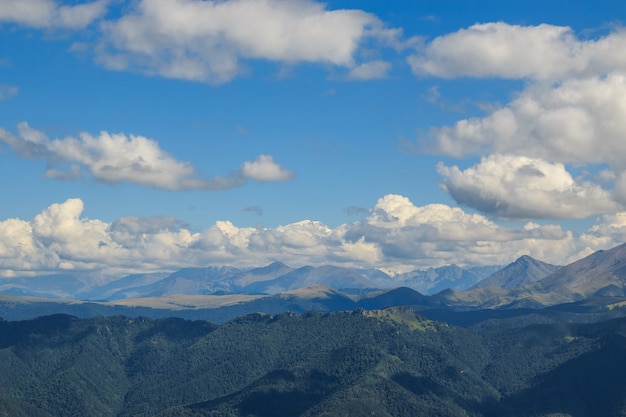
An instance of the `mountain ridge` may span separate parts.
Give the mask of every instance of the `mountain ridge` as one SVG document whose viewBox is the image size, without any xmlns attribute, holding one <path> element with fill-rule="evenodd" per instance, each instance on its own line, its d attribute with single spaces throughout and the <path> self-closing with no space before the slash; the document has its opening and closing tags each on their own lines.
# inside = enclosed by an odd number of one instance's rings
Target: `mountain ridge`
<svg viewBox="0 0 626 417">
<path fill-rule="evenodd" d="M 82 280 L 70 275 L 63 275 L 61 280 L 51 276 L 6 279 L 0 282 L 0 291 L 15 295 L 100 301 L 109 301 L 133 298 L 167 296 L 182 294 L 193 295 L 213 295 L 239 293 L 244 294 L 275 294 L 309 286 L 323 284 L 345 291 L 358 291 L 402 287 L 409 287 L 424 294 L 430 295 L 449 287 L 460 289 L 466 289 L 488 275 L 499 266 L 476 267 L 462 268 L 455 265 L 413 271 L 391 276 L 378 269 L 355 269 L 331 265 L 292 267 L 279 262 L 274 262 L 266 266 L 248 269 L 216 266 L 185 268 L 170 273 L 160 272 L 127 275 L 100 285 L 88 285 Z M 30 288 L 29 284 L 37 283 L 36 287 Z"/>
<path fill-rule="evenodd" d="M 12 301 L 14 307 L 30 318 L 26 305 L 43 312 L 60 308 L 64 311 L 79 311 L 82 317 L 97 312 L 123 311 L 125 315 L 135 309 L 151 316 L 163 317 L 169 309 L 187 318 L 208 317 L 221 323 L 238 315 L 259 311 L 274 313 L 289 311 L 303 312 L 307 310 L 330 311 L 387 307 L 394 305 L 411 305 L 421 309 L 444 308 L 459 310 L 498 309 L 540 309 L 547 306 L 575 302 L 591 297 L 626 297 L 626 244 L 607 250 L 596 252 L 568 265 L 560 267 L 523 256 L 465 290 L 447 288 L 435 294 L 425 294 L 415 290 L 411 284 L 416 275 L 427 276 L 433 283 L 433 276 L 441 282 L 461 281 L 468 274 L 466 269 L 454 265 L 391 277 L 379 270 L 357 270 L 329 265 L 294 268 L 276 262 L 263 267 L 244 270 L 231 267 L 188 268 L 179 270 L 164 277 L 158 274 L 128 276 L 102 287 L 110 297 L 96 301 L 54 303 L 39 299 L 35 302 Z M 17 285 L 7 291 L 9 279 L 0 284 L 0 290 L 21 296 L 28 295 L 25 278 L 12 281 Z M 44 280 L 35 278 L 34 294 L 41 297 Z M 0 300 L 5 305 L 1 310 L 10 317 L 20 316 L 7 306 L 12 302 Z M 73 277 L 64 276 L 63 281 L 76 288 L 81 286 Z M 124 293 L 124 297 L 117 298 L 111 295 Z M 98 289 L 91 288 L 91 294 L 98 294 Z M 124 289 L 120 283 L 128 283 Z"/>
</svg>

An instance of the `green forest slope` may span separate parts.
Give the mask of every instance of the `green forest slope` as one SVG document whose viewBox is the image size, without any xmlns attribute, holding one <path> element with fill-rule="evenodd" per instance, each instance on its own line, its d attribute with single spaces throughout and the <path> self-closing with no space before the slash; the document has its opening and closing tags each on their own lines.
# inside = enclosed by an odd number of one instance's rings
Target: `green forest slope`
<svg viewBox="0 0 626 417">
<path fill-rule="evenodd" d="M 115 317 L 82 319 L 60 314 L 21 322 L 0 321 L 0 416 L 255 416 L 259 417 L 332 416 L 569 416 L 624 416 L 626 410 L 626 318 L 590 324 L 494 324 L 464 328 L 428 320 L 405 309 L 395 310 L 267 315 L 248 315 L 219 326 L 203 321 Z"/>
</svg>

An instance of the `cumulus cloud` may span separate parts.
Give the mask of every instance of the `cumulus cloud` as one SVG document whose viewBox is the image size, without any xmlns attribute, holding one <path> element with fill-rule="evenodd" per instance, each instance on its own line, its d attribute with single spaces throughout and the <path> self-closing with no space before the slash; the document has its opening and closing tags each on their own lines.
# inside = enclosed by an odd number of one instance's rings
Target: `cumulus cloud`
<svg viewBox="0 0 626 417">
<path fill-rule="evenodd" d="M 412 204 L 408 198 L 400 195 L 388 195 L 379 199 L 369 216 L 362 221 L 345 225 L 344 237 L 353 242 L 363 238 L 368 242 L 374 242 L 379 248 L 386 262 L 404 265 L 415 263 L 422 265 L 438 265 L 452 263 L 464 263 L 485 262 L 496 255 L 492 250 L 500 248 L 505 241 L 520 239 L 519 231 L 502 228 L 481 215 L 465 213 L 462 209 L 440 204 L 432 204 L 419 207 Z M 564 237 L 562 231 L 558 237 Z"/>
<path fill-rule="evenodd" d="M 387 74 L 391 67 L 390 62 L 380 61 L 374 61 L 368 62 L 361 64 L 350 70 L 348 75 L 348 79 L 355 80 L 364 80 L 384 78 Z"/>
<path fill-rule="evenodd" d="M 474 25 L 456 32 L 438 37 L 428 44 L 420 53 L 412 55 L 408 59 L 414 73 L 421 75 L 432 75 L 446 78 L 458 76 L 548 79 L 561 79 L 573 76 L 587 76 L 607 73 L 617 70 L 626 70 L 626 58 L 622 52 L 626 44 L 626 31 L 622 29 L 597 40 L 579 40 L 571 28 L 546 24 L 535 26 L 525 26 L 511 25 L 500 21 Z"/>
<path fill-rule="evenodd" d="M 383 22 L 373 14 L 355 9 L 328 10 L 326 4 L 313 0 L 134 0 L 122 9 L 122 14 L 116 19 L 104 18 L 111 0 L 99 0 L 64 6 L 57 0 L 0 0 L 0 23 L 6 22 L 39 29 L 82 29 L 99 20 L 95 39 L 75 42 L 71 49 L 85 51 L 89 44 L 97 62 L 112 70 L 130 70 L 163 77 L 222 84 L 249 72 L 249 62 L 253 60 L 267 60 L 281 63 L 283 68 L 291 68 L 298 63 L 311 63 L 338 67 L 345 70 L 347 80 L 363 80 L 385 77 L 391 66 L 389 62 L 375 59 L 376 50 L 388 47 L 399 51 L 412 43 L 402 40 L 402 29 L 386 28 Z"/>
<path fill-rule="evenodd" d="M 599 249 L 610 248 L 621 244 L 626 241 L 626 212 L 623 211 L 610 214 L 604 215 L 597 219 L 596 223 L 580 236 L 579 241 L 579 252 L 573 255 L 574 259 L 589 255 Z"/>
<path fill-rule="evenodd" d="M 241 172 L 247 178 L 262 182 L 279 181 L 290 180 L 293 176 L 291 172 L 284 169 L 279 165 L 275 163 L 272 156 L 268 155 L 260 155 L 256 160 L 249 162 L 244 162 Z"/>
<path fill-rule="evenodd" d="M 105 15 L 110 0 L 100 0 L 69 6 L 70 5 L 60 6 L 55 0 L 0 0 L 0 22 L 9 22 L 40 29 L 56 28 L 77 29 L 83 28 Z"/>
<path fill-rule="evenodd" d="M 51 272 L 55 270 L 59 263 L 59 257 L 52 251 L 46 250 L 43 244 L 38 241 L 33 234 L 32 225 L 27 221 L 19 219 L 8 219 L 0 222 L 0 276 L 11 276 L 36 272 Z"/>
<path fill-rule="evenodd" d="M 111 233 L 130 234 L 142 234 L 146 233 L 151 234 L 166 230 L 176 230 L 183 226 L 175 217 L 169 216 L 159 216 L 147 217 L 131 216 L 129 217 L 123 217 L 114 221 L 109 225 L 108 229 Z"/>
<path fill-rule="evenodd" d="M 145 186 L 170 190 L 200 189 L 205 190 L 219 190 L 242 186 L 249 179 L 263 182 L 289 180 L 293 175 L 276 163 L 271 155 L 261 155 L 253 161 L 244 162 L 238 171 L 223 177 L 218 176 L 208 179 L 198 177 L 196 168 L 189 163 L 179 161 L 161 149 L 156 141 L 142 136 L 109 133 L 101 132 L 97 137 L 83 132 L 77 137 L 70 137 L 50 140 L 45 134 L 30 127 L 25 121 L 18 125 L 18 136 L 0 128 L 0 142 L 8 145 L 21 157 L 31 159 L 39 158 L 46 160 L 48 167 L 45 173 L 46 177 L 65 180 L 72 180 L 89 174 L 98 181 L 109 183 L 127 182 Z"/>
<path fill-rule="evenodd" d="M 569 218 L 607 212 L 613 205 L 611 199 L 626 204 L 626 140 L 626 120 L 623 116 L 626 112 L 626 73 L 613 72 L 605 76 L 565 80 L 554 86 L 538 82 L 529 86 L 507 105 L 493 111 L 484 117 L 462 119 L 452 126 L 433 128 L 429 134 L 430 152 L 456 157 L 472 155 L 501 154 L 547 161 L 557 164 L 575 164 L 579 166 L 610 166 L 599 174 L 598 181 L 610 182 L 617 177 L 612 198 L 599 186 L 588 183 L 576 185 L 567 191 L 556 185 L 554 191 L 561 191 L 549 197 L 549 187 L 543 190 L 546 194 L 545 202 L 561 200 L 561 209 L 545 204 L 536 204 L 534 216 L 543 218 Z M 439 170 L 445 177 L 446 188 L 456 200 L 489 213 L 503 216 L 522 217 L 533 214 L 521 196 L 526 192 L 537 194 L 539 189 L 527 187 L 531 183 L 516 181 L 508 185 L 517 187 L 491 194 L 494 190 L 488 187 L 480 193 L 476 193 L 478 185 L 493 184 L 494 177 L 484 169 L 474 168 L 462 174 L 454 169 Z M 479 165 L 489 164 L 492 172 L 511 171 L 511 159 L 492 157 Z M 562 172 L 554 177 L 564 181 L 560 186 L 567 187 L 569 174 Z M 504 163 L 502 167 L 495 167 L 496 163 Z M 542 183 L 547 186 L 545 178 Z M 476 181 L 473 185 L 470 178 Z"/>
<path fill-rule="evenodd" d="M 626 57 L 620 51 L 626 47 L 626 30 L 620 29 L 598 39 L 580 40 L 570 28 L 543 24 L 536 26 L 518 26 L 498 22 L 475 25 L 434 39 L 408 60 L 416 74 L 443 77 L 496 77 L 528 80 L 525 86 L 507 105 L 488 111 L 486 116 L 461 119 L 453 125 L 434 128 L 422 139 L 428 151 L 453 157 L 484 156 L 479 164 L 464 171 L 439 165 L 439 171 L 444 177 L 444 189 L 459 202 L 493 215 L 512 218 L 578 218 L 620 209 L 615 201 L 626 203 L 626 118 Z M 573 164 L 593 170 L 609 166 L 595 176 L 597 180 L 609 185 L 614 183 L 613 196 L 597 184 L 575 182 L 562 164 Z M 525 165 L 528 157 L 544 176 L 534 176 L 520 170 L 519 164 Z"/>
<path fill-rule="evenodd" d="M 110 223 L 83 217 L 83 200 L 73 199 L 49 206 L 31 220 L 9 219 L 0 222 L 0 276 L 11 276 L 68 271 L 94 276 L 113 277 L 128 273 L 178 269 L 182 267 L 215 265 L 262 266 L 277 260 L 294 266 L 332 264 L 345 266 L 379 267 L 403 270 L 456 263 L 461 265 L 506 264 L 525 253 L 548 262 L 559 263 L 594 250 L 611 248 L 626 239 L 626 217 L 624 213 L 602 216 L 593 227 L 579 237 L 557 225 L 540 225 L 530 222 L 520 227 L 507 227 L 496 224 L 482 215 L 466 213 L 462 209 L 440 204 L 416 206 L 406 197 L 399 195 L 388 195 L 381 198 L 363 220 L 331 228 L 319 221 L 305 220 L 272 228 L 239 227 L 229 221 L 218 221 L 203 232 L 191 232 L 186 225 L 170 217 L 139 218 L 135 217 L 122 218 Z"/>
<path fill-rule="evenodd" d="M 362 43 L 372 40 L 389 43 L 398 36 L 398 31 L 386 29 L 376 16 L 359 10 L 327 10 L 324 4 L 309 0 L 239 0 L 217 1 L 185 0 L 139 0 L 131 12 L 114 21 L 103 23 L 103 39 L 98 49 L 98 60 L 111 69 L 133 69 L 166 77 L 208 82 L 217 84 L 227 82 L 246 70 L 241 60 L 261 59 L 293 64 L 301 62 L 329 64 L 349 68 L 357 66 L 355 55 Z M 377 72 L 370 68 L 369 73 Z"/>
<path fill-rule="evenodd" d="M 453 126 L 432 129 L 433 151 L 455 157 L 492 152 L 539 157 L 565 163 L 607 163 L 620 169 L 626 169 L 626 120 L 623 116 L 626 112 L 626 75 L 622 73 L 612 73 L 605 77 L 566 80 L 554 88 L 539 84 L 529 87 L 503 108 L 498 109 L 482 118 L 472 118 L 460 120 Z"/>
<path fill-rule="evenodd" d="M 456 166 L 449 167 L 439 163 L 438 170 L 444 179 L 443 187 L 458 203 L 498 217 L 512 219 L 549 218 L 585 218 L 593 215 L 613 212 L 621 208 L 612 198 L 610 193 L 599 186 L 588 182 L 579 183 L 574 180 L 563 164 L 520 156 L 511 156 L 495 154 L 481 159 L 480 163 L 463 171 Z"/>
</svg>

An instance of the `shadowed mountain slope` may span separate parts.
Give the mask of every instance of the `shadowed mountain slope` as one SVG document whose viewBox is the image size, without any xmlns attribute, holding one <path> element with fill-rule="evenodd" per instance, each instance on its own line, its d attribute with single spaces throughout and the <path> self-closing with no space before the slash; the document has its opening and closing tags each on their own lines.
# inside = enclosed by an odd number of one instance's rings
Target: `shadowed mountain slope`
<svg viewBox="0 0 626 417">
<path fill-rule="evenodd" d="M 240 317 L 219 327 L 204 321 L 115 317 L 80 320 L 64 314 L 17 322 L 0 322 L 0 415 L 23 416 L 187 417 L 206 416 L 266 417 L 395 416 L 476 417 L 529 416 L 622 417 L 626 411 L 626 370 L 622 359 L 626 352 L 626 318 L 590 324 L 556 323 L 499 326 L 493 319 L 488 327 L 466 329 L 428 320 L 403 307 L 385 310 L 271 315 L 256 314 Z"/>
<path fill-rule="evenodd" d="M 568 292 L 574 297 L 584 298 L 594 295 L 601 295 L 624 296 L 626 286 L 626 243 L 609 250 L 598 251 L 584 258 L 566 266 L 545 278 L 529 286 L 529 289 L 546 294 L 553 292 Z"/>
<path fill-rule="evenodd" d="M 437 300 L 449 306 L 457 308 L 537 308 L 583 300 L 590 297 L 599 296 L 623 297 L 626 293 L 626 243 L 612 249 L 603 251 L 598 251 L 582 259 L 560 268 L 551 274 L 537 281 L 510 289 L 505 289 L 493 286 L 476 287 L 467 291 L 459 291 L 447 290 L 433 297 Z"/>
</svg>

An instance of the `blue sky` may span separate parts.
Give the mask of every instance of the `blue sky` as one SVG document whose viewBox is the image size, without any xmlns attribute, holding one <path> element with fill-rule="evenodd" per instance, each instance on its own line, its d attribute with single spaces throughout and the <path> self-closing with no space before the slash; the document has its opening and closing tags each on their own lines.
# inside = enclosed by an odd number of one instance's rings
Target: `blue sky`
<svg viewBox="0 0 626 417">
<path fill-rule="evenodd" d="M 564 263 L 626 241 L 626 29 L 626 5 L 619 1 L 429 1 L 195 0 L 102 0 L 94 1 L 0 0 L 0 277 L 69 272 L 105 279 L 126 273 L 208 265 L 260 266 L 276 260 L 295 266 L 330 263 L 347 266 L 377 267 L 399 271 L 456 263 L 462 265 L 505 264 L 526 253 L 547 262 Z"/>
</svg>

